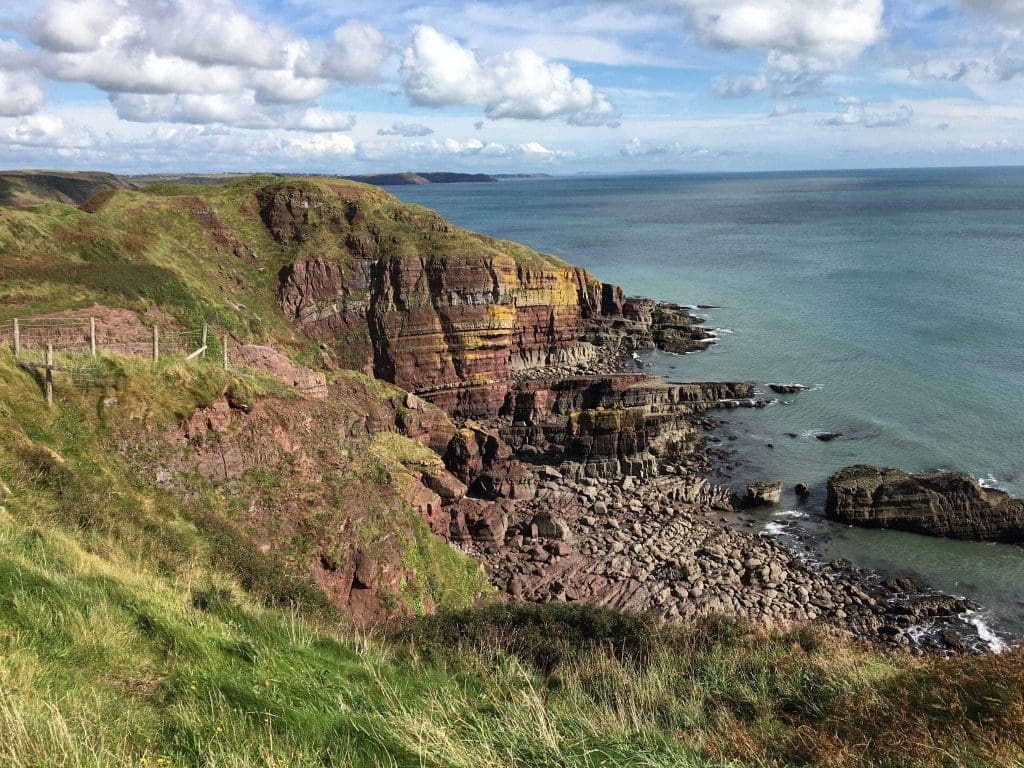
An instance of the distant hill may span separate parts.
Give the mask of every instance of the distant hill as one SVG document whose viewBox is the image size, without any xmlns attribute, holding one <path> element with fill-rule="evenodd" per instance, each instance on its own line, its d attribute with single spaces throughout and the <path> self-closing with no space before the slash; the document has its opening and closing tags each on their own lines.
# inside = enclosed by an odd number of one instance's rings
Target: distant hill
<svg viewBox="0 0 1024 768">
<path fill-rule="evenodd" d="M 497 177 L 485 174 L 475 174 L 448 172 L 406 172 L 400 173 L 346 176 L 342 178 L 365 183 L 383 186 L 406 185 L 419 185 L 445 183 L 481 182 L 485 183 L 498 181 Z"/>
<path fill-rule="evenodd" d="M 78 207 L 100 192 L 118 190 L 136 190 L 162 184 L 209 186 L 230 184 L 251 175 L 242 173 L 184 174 L 151 174 L 124 176 L 99 172 L 23 171 L 0 171 L 0 206 L 26 208 L 49 202 L 58 202 Z M 533 178 L 541 175 L 525 174 L 509 174 L 498 177 L 492 175 L 449 172 L 404 172 L 395 173 L 347 176 L 324 174 L 320 178 L 338 178 L 380 186 L 416 185 L 471 182 L 476 183 L 495 182 L 502 178 Z M 288 174 L 266 174 L 270 176 L 285 178 Z"/>
<path fill-rule="evenodd" d="M 130 190 L 140 188 L 130 180 L 110 173 L 94 172 L 28 171 L 0 171 L 0 205 L 19 207 L 29 207 L 49 202 L 57 202 L 75 206 L 80 205 L 99 192 L 113 190 Z"/>
</svg>

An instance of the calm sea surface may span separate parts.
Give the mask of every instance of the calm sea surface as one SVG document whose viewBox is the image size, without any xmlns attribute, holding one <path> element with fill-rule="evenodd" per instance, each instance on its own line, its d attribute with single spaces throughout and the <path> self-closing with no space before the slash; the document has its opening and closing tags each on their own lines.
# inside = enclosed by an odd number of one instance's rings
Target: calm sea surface
<svg viewBox="0 0 1024 768">
<path fill-rule="evenodd" d="M 896 532 L 852 529 L 823 520 L 824 482 L 831 472 L 857 461 L 917 470 L 960 469 L 1018 495 L 1024 495 L 1024 169 L 955 169 L 776 174 L 569 178 L 390 188 L 401 199 L 430 207 L 463 227 L 522 242 L 588 268 L 601 279 L 622 285 L 627 293 L 690 304 L 721 305 L 701 313 L 721 338 L 709 352 L 681 357 L 655 353 L 647 357 L 654 371 L 676 381 L 737 380 L 757 382 L 800 382 L 814 387 L 766 409 L 728 412 L 720 435 L 740 463 L 732 482 L 738 487 L 749 478 L 808 483 L 814 491 L 803 504 L 788 493 L 779 511 L 760 521 L 767 532 L 785 535 L 784 521 L 821 535 L 823 553 L 890 573 L 919 575 L 937 588 L 971 597 L 986 606 L 978 618 L 1005 635 L 1024 639 L 1024 548 L 950 541 Z M 842 432 L 843 438 L 827 443 L 813 437 L 821 431 Z"/>
</svg>

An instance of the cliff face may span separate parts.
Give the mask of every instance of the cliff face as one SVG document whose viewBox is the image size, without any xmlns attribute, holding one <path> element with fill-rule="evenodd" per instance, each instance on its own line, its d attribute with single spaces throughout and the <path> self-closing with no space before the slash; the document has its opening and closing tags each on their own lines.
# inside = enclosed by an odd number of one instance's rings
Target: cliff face
<svg viewBox="0 0 1024 768">
<path fill-rule="evenodd" d="M 338 355 L 381 378 L 421 394 L 459 416 L 493 415 L 505 401 L 509 381 L 516 373 L 549 365 L 585 363 L 594 357 L 594 344 L 585 338 L 588 322 L 622 313 L 621 291 L 596 280 L 585 271 L 515 246 L 510 253 L 494 241 L 456 230 L 438 217 L 427 217 L 411 240 L 401 228 L 395 235 L 353 200 L 323 202 L 298 187 L 280 186 L 259 191 L 260 216 L 277 241 L 285 245 L 303 245 L 325 232 L 343 245 L 342 258 L 317 253 L 288 265 L 279 272 L 278 303 L 284 313 L 308 335 L 334 348 Z M 398 208 L 388 222 L 405 226 L 406 213 Z"/>
<path fill-rule="evenodd" d="M 958 473 L 933 473 L 913 475 L 894 469 L 881 470 L 866 464 L 845 468 L 828 479 L 826 514 L 836 520 L 869 527 L 885 527 L 938 536 L 987 541 L 1024 542 L 1024 501 L 1011 498 L 1001 491 L 983 488 L 971 477 Z"/>
</svg>

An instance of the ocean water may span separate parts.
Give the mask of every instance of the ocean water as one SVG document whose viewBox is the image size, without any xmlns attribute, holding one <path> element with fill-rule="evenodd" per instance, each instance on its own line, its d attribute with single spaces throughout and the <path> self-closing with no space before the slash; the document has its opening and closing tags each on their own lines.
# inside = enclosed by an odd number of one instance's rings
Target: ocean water
<svg viewBox="0 0 1024 768">
<path fill-rule="evenodd" d="M 951 541 L 898 532 L 854 529 L 823 520 L 824 484 L 830 472 L 858 462 L 916 470 L 958 469 L 1018 495 L 1024 495 L 1024 169 L 937 169 L 775 174 L 564 178 L 391 188 L 401 199 L 430 207 L 461 226 L 527 244 L 580 265 L 631 293 L 686 304 L 717 305 L 701 312 L 720 339 L 708 352 L 683 356 L 652 353 L 646 359 L 652 370 L 676 381 L 735 380 L 756 382 L 765 393 L 769 382 L 800 382 L 813 388 L 764 409 L 726 412 L 717 436 L 736 457 L 732 483 L 739 488 L 747 479 L 779 479 L 788 488 L 781 509 L 758 518 L 765 533 L 782 535 L 794 525 L 814 534 L 821 553 L 894 574 L 919 576 L 936 588 L 970 597 L 985 606 L 978 618 L 1008 638 L 1024 638 L 1024 549 L 1014 546 Z M 797 481 L 810 485 L 813 493 L 802 501 L 789 491 Z M 843 433 L 840 439 L 824 443 L 813 436 L 823 431 Z"/>
</svg>

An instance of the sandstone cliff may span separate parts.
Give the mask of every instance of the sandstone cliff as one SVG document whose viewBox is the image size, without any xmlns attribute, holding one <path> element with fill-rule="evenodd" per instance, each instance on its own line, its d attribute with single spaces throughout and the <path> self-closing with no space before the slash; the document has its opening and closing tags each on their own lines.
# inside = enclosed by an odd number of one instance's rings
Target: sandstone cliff
<svg viewBox="0 0 1024 768">
<path fill-rule="evenodd" d="M 864 464 L 843 469 L 829 478 L 827 490 L 826 514 L 833 519 L 869 527 L 885 527 L 938 536 L 988 541 L 1024 542 L 1024 500 L 1013 499 L 1004 492 L 983 488 L 975 479 L 960 473 L 932 473 L 913 475 L 894 469 L 879 469 Z"/>
</svg>

